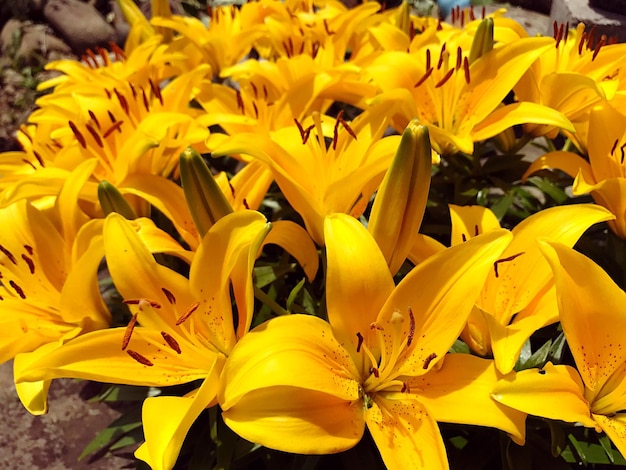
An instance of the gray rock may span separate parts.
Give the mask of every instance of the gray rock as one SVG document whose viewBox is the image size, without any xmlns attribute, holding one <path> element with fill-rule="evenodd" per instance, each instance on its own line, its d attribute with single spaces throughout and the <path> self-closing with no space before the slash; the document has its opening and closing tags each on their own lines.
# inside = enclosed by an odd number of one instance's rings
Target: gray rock
<svg viewBox="0 0 626 470">
<path fill-rule="evenodd" d="M 86 49 L 98 46 L 106 46 L 112 41 L 116 41 L 116 32 L 112 26 L 108 24 L 103 16 L 90 4 L 81 2 L 77 0 L 48 0 L 43 9 L 43 14 L 46 20 L 70 46 L 76 54 L 82 54 Z"/>
<path fill-rule="evenodd" d="M 550 25 L 555 21 L 558 23 L 568 23 L 574 26 L 581 22 L 585 23 L 587 31 L 593 26 L 595 26 L 595 37 L 600 38 L 602 34 L 608 37 L 614 36 L 621 42 L 626 42 L 626 16 L 616 13 L 591 7 L 588 0 L 553 0 L 550 16 Z M 551 26 L 546 33 L 552 35 Z"/>
</svg>

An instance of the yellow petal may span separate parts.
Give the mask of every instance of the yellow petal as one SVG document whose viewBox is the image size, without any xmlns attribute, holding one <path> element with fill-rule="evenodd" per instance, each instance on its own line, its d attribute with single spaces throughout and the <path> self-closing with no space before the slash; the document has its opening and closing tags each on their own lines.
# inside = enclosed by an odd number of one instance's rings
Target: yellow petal
<svg viewBox="0 0 626 470">
<path fill-rule="evenodd" d="M 508 432 L 521 446 L 525 438 L 525 414 L 501 404 L 491 397 L 491 393 L 501 376 L 496 370 L 494 361 L 480 358 L 466 354 L 447 354 L 440 370 L 433 370 L 424 376 L 411 379 L 408 383 L 411 393 L 415 393 L 437 421 L 493 427 Z"/>
<path fill-rule="evenodd" d="M 622 140 L 626 126 L 626 116 L 619 112 L 609 105 L 595 107 L 591 112 L 589 119 L 589 132 L 588 145 L 589 159 L 595 179 L 587 179 L 588 182 L 595 181 L 599 182 L 602 180 L 610 178 L 623 177 L 624 173 L 623 166 L 623 155 L 620 159 L 620 150 L 612 150 L 616 140 Z"/>
<path fill-rule="evenodd" d="M 299 453 L 328 453 L 348 449 L 359 441 L 364 429 L 363 403 L 359 391 L 359 375 L 348 353 L 336 340 L 328 323 L 316 317 L 305 315 L 290 315 L 276 318 L 259 326 L 242 338 L 233 350 L 224 368 L 219 396 L 225 422 L 236 432 L 246 439 L 272 448 Z"/>
<path fill-rule="evenodd" d="M 402 337 L 406 337 L 411 329 L 412 344 L 407 348 L 407 352 L 399 360 L 398 373 L 414 376 L 423 374 L 444 356 L 461 332 L 486 276 L 493 268 L 493 263 L 500 255 L 512 237 L 505 229 L 489 232 L 457 246 L 449 248 L 431 257 L 416 267 L 400 282 L 383 307 L 377 321 L 384 329 L 385 347 L 390 355 L 393 348 L 392 320 L 395 312 L 399 312 L 406 317 L 410 308 L 414 317 L 412 322 L 404 321 Z M 433 354 L 437 359 L 433 361 Z"/>
<path fill-rule="evenodd" d="M 483 233 L 493 230 L 501 228 L 498 220 L 494 213 L 489 209 L 481 206 L 459 206 L 450 204 L 449 206 L 452 225 L 451 244 L 453 246 L 464 242 L 471 238 Z"/>
<path fill-rule="evenodd" d="M 626 295 L 602 269 L 590 259 L 572 249 L 557 243 L 542 243 L 542 249 L 554 272 L 562 327 L 580 373 L 586 386 L 597 393 L 611 376 L 626 360 L 626 349 L 623 332 L 626 327 Z"/>
<path fill-rule="evenodd" d="M 528 369 L 502 379 L 494 388 L 492 395 L 494 399 L 505 405 L 531 415 L 569 422 L 579 422 L 588 427 L 596 428 L 595 424 L 590 415 L 589 406 L 583 395 L 583 385 L 577 372 L 574 368 L 563 365 L 553 365 L 549 363 L 542 369 Z"/>
<path fill-rule="evenodd" d="M 218 387 L 218 374 L 210 374 L 203 382 L 200 388 L 190 395 L 182 397 L 168 396 L 149 397 L 144 401 L 142 411 L 142 418 L 145 440 L 145 444 L 135 455 L 149 464 L 153 470 L 168 470 L 174 467 L 183 442 L 189 429 L 201 412 L 215 399 Z"/>
<path fill-rule="evenodd" d="M 202 320 L 213 335 L 212 341 L 219 350 L 228 353 L 234 345 L 237 339 L 243 337 L 249 329 L 252 319 L 254 300 L 252 270 L 260 247 L 271 226 L 260 212 L 252 211 L 239 211 L 224 216 L 216 222 L 202 240 L 190 269 L 190 284 L 196 300 L 200 303 L 199 309 L 205 313 Z M 237 331 L 234 330 L 232 313 L 231 288 L 237 306 L 238 320 Z"/>
<path fill-rule="evenodd" d="M 290 221 L 277 221 L 272 223 L 272 229 L 265 239 L 263 244 L 275 244 L 283 248 L 295 258 L 305 272 L 309 282 L 313 282 L 318 270 L 319 262 L 319 256 L 316 247 L 308 233 L 299 225 Z"/>
<path fill-rule="evenodd" d="M 446 246 L 433 238 L 422 234 L 418 234 L 408 254 L 408 258 L 412 263 L 416 265 L 437 253 L 446 249 Z"/>
<path fill-rule="evenodd" d="M 531 164 L 521 179 L 524 181 L 531 175 L 536 172 L 545 169 L 558 169 L 566 173 L 574 179 L 580 170 L 584 176 L 585 181 L 592 182 L 596 181 L 589 163 L 579 156 L 571 152 L 555 151 L 546 154 L 531 163 Z"/>
<path fill-rule="evenodd" d="M 375 321 L 382 306 L 394 288 L 393 280 L 386 261 L 372 236 L 359 221 L 345 214 L 332 214 L 325 219 L 325 235 L 327 254 L 327 268 L 326 293 L 328 317 L 339 339 L 353 355 L 355 359 L 363 360 L 364 355 L 356 353 L 358 342 L 357 333 L 367 336 L 371 324 Z"/>
<path fill-rule="evenodd" d="M 574 180 L 573 190 L 574 194 L 591 193 L 596 203 L 610 211 L 615 216 L 615 220 L 608 220 L 609 227 L 621 238 L 626 239 L 626 178 L 611 178 L 603 180 L 596 184 L 588 184 L 583 178 L 582 174 Z"/>
<path fill-rule="evenodd" d="M 626 455 L 626 413 L 621 412 L 609 417 L 607 416 L 592 414 L 593 418 L 612 441 L 622 455 Z"/>
<path fill-rule="evenodd" d="M 29 365 L 19 365 L 20 375 L 15 377 L 16 382 L 32 382 L 57 378 L 78 378 L 103 382 L 145 386 L 167 386 L 185 383 L 204 378 L 217 360 L 217 355 L 207 350 L 198 355 L 198 351 L 181 344 L 182 353 L 178 354 L 169 347 L 158 330 L 136 327 L 127 350 L 122 350 L 122 343 L 127 328 L 114 328 L 106 330 L 100 330 L 80 336 L 64 345 L 52 344 L 55 348 L 47 348 L 33 359 L 29 359 Z M 129 355 L 128 350 L 137 353 L 149 361 L 152 365 L 143 364 Z"/>
<path fill-rule="evenodd" d="M 51 380 L 43 380 L 45 381 L 28 382 L 20 383 L 15 385 L 18 396 L 24 407 L 33 415 L 38 416 L 47 414 L 48 410 L 48 404 L 47 397 L 49 388 L 51 384 Z"/>
<path fill-rule="evenodd" d="M 437 469 L 444 470 L 449 468 L 445 449 L 438 426 L 435 420 L 423 404 L 410 394 L 397 394 L 381 394 L 377 396 L 366 414 L 367 425 L 387 468 L 392 470 L 413 469 Z"/>
<path fill-rule="evenodd" d="M 545 209 L 525 219 L 512 230 L 514 236 L 513 240 L 502 255 L 502 261 L 497 264 L 497 277 L 495 266 L 490 274 L 478 304 L 484 310 L 490 313 L 504 325 L 508 324 L 512 316 L 526 308 L 535 299 L 537 295 L 548 287 L 552 277 L 551 269 L 540 252 L 537 238 L 544 237 L 572 247 L 582 234 L 592 225 L 611 218 L 610 213 L 600 206 L 589 204 L 580 204 Z"/>
<path fill-rule="evenodd" d="M 473 129 L 472 136 L 474 141 L 486 140 L 515 125 L 522 124 L 538 124 L 552 126 L 575 133 L 573 125 L 562 113 L 554 109 L 539 104 L 528 102 L 521 102 L 499 107 L 493 112 L 477 126 Z"/>
</svg>

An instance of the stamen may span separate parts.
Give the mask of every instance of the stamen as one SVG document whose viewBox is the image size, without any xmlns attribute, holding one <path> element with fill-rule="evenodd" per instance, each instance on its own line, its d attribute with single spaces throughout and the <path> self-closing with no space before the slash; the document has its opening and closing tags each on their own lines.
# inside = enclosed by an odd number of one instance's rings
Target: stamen
<svg viewBox="0 0 626 470">
<path fill-rule="evenodd" d="M 606 43 L 607 38 L 606 35 L 602 35 L 600 40 L 597 44 L 594 50 L 592 57 L 592 61 L 594 61 L 598 54 L 600 50 Z"/>
<path fill-rule="evenodd" d="M 462 242 L 466 242 L 467 240 L 466 235 L 463 233 L 461 234 Z"/>
<path fill-rule="evenodd" d="M 411 393 L 410 391 L 410 387 L 405 381 L 402 386 L 401 393 Z"/>
<path fill-rule="evenodd" d="M 243 206 L 244 204 L 245 209 L 249 210 L 250 208 L 247 201 L 245 197 L 244 197 L 242 201 Z"/>
<path fill-rule="evenodd" d="M 428 369 L 429 366 L 432 361 L 436 358 L 437 358 L 437 354 L 435 353 L 431 353 L 424 361 L 423 368 L 424 370 Z"/>
<path fill-rule="evenodd" d="M 126 350 L 127 354 L 132 358 L 141 364 L 147 366 L 153 366 L 153 363 L 148 359 L 139 353 L 132 350 Z"/>
<path fill-rule="evenodd" d="M 33 150 L 33 153 L 35 157 L 41 166 L 41 167 L 45 167 L 45 164 L 43 159 L 39 153 L 35 150 Z"/>
<path fill-rule="evenodd" d="M 142 99 L 146 112 L 149 112 L 150 110 L 149 102 L 145 89 L 142 88 Z"/>
<path fill-rule="evenodd" d="M 85 126 L 96 142 L 99 147 L 103 148 L 103 143 L 101 138 L 96 131 L 88 122 Z"/>
<path fill-rule="evenodd" d="M 85 137 L 80 132 L 74 123 L 70 120 L 71 121 L 68 121 L 69 126 L 71 129 L 76 138 L 79 142 L 81 146 L 85 149 L 87 148 Z"/>
<path fill-rule="evenodd" d="M 625 155 L 625 151 L 626 143 L 625 143 L 620 146 L 621 158 L 621 164 L 625 163 L 624 162 Z"/>
<path fill-rule="evenodd" d="M 335 34 L 335 32 L 331 31 L 329 27 L 328 22 L 326 18 L 324 18 L 323 21 L 324 27 L 326 32 L 329 36 Z"/>
<path fill-rule="evenodd" d="M 438 88 L 444 85 L 451 77 L 454 71 L 454 69 L 450 69 L 446 74 L 435 86 L 435 88 Z"/>
<path fill-rule="evenodd" d="M 164 103 L 160 88 L 159 87 L 152 79 L 149 79 L 149 83 L 152 91 L 159 101 L 162 107 Z"/>
<path fill-rule="evenodd" d="M 431 68 L 431 53 L 429 49 L 427 49 L 426 52 L 426 68 L 427 70 Z"/>
<path fill-rule="evenodd" d="M 109 137 L 115 130 L 119 130 L 121 133 L 121 130 L 120 129 L 124 121 L 116 121 L 103 135 L 103 136 L 105 139 Z"/>
<path fill-rule="evenodd" d="M 29 268 L 30 274 L 34 274 L 35 270 L 35 266 L 33 260 L 25 254 L 22 254 L 21 256 L 22 258 L 27 264 Z"/>
<path fill-rule="evenodd" d="M 616 139 L 614 142 L 610 152 L 610 155 L 613 156 L 619 142 L 619 139 Z"/>
<path fill-rule="evenodd" d="M 25 244 L 24 246 L 23 244 L 24 249 L 28 252 L 28 254 L 32 256 L 34 252 L 33 247 L 29 245 Z"/>
<path fill-rule="evenodd" d="M 177 354 L 181 354 L 181 349 L 177 341 L 171 335 L 164 331 L 160 331 L 163 338 L 166 342 Z"/>
<path fill-rule="evenodd" d="M 132 317 L 127 326 L 124 336 L 122 340 L 122 350 L 126 349 L 130 341 L 133 332 L 136 325 L 137 321 L 138 314 L 136 312 Z"/>
<path fill-rule="evenodd" d="M 414 336 L 415 330 L 415 318 L 413 313 L 411 307 L 408 307 L 409 321 L 410 319 L 409 327 L 409 331 L 407 339 L 407 347 L 411 345 Z"/>
<path fill-rule="evenodd" d="M 15 256 L 7 249 L 1 245 L 0 246 L 0 251 L 15 265 L 17 265 L 17 262 Z"/>
<path fill-rule="evenodd" d="M 360 332 L 357 332 L 356 335 L 358 339 L 357 348 L 356 347 L 356 352 L 359 353 L 364 340 L 364 338 Z"/>
<path fill-rule="evenodd" d="M 160 304 L 154 301 L 141 298 L 143 299 L 127 299 L 123 300 L 123 303 L 129 305 L 138 305 L 143 302 L 147 302 L 150 306 L 154 308 L 158 309 L 162 308 Z"/>
<path fill-rule="evenodd" d="M 441 46 L 440 54 L 438 62 L 437 69 L 439 70 L 443 64 L 444 59 L 444 55 L 446 51 L 446 43 L 443 43 L 442 48 Z"/>
<path fill-rule="evenodd" d="M 465 80 L 468 85 L 470 84 L 470 73 L 469 62 L 467 57 L 464 57 L 463 61 L 463 65 L 465 76 Z"/>
<path fill-rule="evenodd" d="M 250 85 L 253 91 L 255 99 L 258 99 L 258 92 L 257 88 L 253 82 L 250 82 Z"/>
<path fill-rule="evenodd" d="M 457 57 L 456 62 L 455 69 L 458 70 L 461 68 L 462 64 L 462 57 L 463 59 L 462 52 L 460 45 L 457 49 Z"/>
<path fill-rule="evenodd" d="M 514 255 L 510 256 L 506 258 L 500 259 L 494 262 L 494 266 L 495 276 L 497 278 L 499 277 L 498 268 L 498 264 L 505 262 L 513 261 L 513 260 L 522 255 L 526 253 L 525 252 L 521 252 Z"/>
<path fill-rule="evenodd" d="M 107 113 L 109 118 L 112 123 L 115 123 L 117 120 L 113 114 L 110 110 L 107 110 Z"/>
<path fill-rule="evenodd" d="M 343 118 L 343 110 L 339 110 L 341 111 L 338 114 L 337 119 L 348 133 L 348 134 L 356 140 L 357 140 L 357 136 L 355 132 L 353 131 L 349 125 Z"/>
<path fill-rule="evenodd" d="M 486 7 L 487 6 L 483 5 L 481 11 L 481 19 L 485 19 L 486 13 Z"/>
<path fill-rule="evenodd" d="M 95 114 L 90 110 L 88 110 L 88 113 L 90 117 L 93 121 L 98 129 L 100 130 L 100 124 Z"/>
<path fill-rule="evenodd" d="M 379 371 L 378 369 L 374 367 L 370 367 L 369 372 L 369 373 L 374 375 L 375 378 L 379 378 Z"/>
<path fill-rule="evenodd" d="M 176 299 L 173 293 L 167 289 L 162 287 L 161 289 L 167 298 L 167 299 L 170 304 L 174 304 L 176 303 Z"/>
<path fill-rule="evenodd" d="M 241 94 L 239 90 L 237 90 L 236 93 L 237 106 L 241 113 L 244 113 L 244 109 L 245 111 L 243 100 Z"/>
<path fill-rule="evenodd" d="M 199 302 L 195 302 L 195 303 L 191 305 L 183 315 L 176 321 L 176 325 L 178 326 L 185 322 L 198 308 L 201 304 Z"/>
<path fill-rule="evenodd" d="M 113 92 L 114 92 L 124 112 L 128 115 L 129 115 L 129 111 L 130 109 L 128 103 L 128 102 L 125 97 L 121 93 L 120 94 L 116 88 L 113 88 Z"/>
<path fill-rule="evenodd" d="M 26 296 L 22 288 L 18 285 L 12 280 L 10 280 L 9 283 L 10 285 L 16 292 L 20 297 L 22 299 L 26 299 Z"/>
<path fill-rule="evenodd" d="M 21 161 L 26 164 L 31 166 L 33 170 L 37 170 L 37 168 L 33 163 L 28 160 L 24 158 L 22 158 Z"/>
<path fill-rule="evenodd" d="M 111 41 L 109 43 L 109 48 L 110 46 L 112 52 L 114 53 L 116 60 L 120 61 L 124 61 L 126 58 L 126 56 L 124 52 L 115 42 Z"/>
<path fill-rule="evenodd" d="M 558 30 L 558 24 L 557 20 L 554 20 L 553 25 L 553 37 L 556 41 L 557 38 Z"/>
<path fill-rule="evenodd" d="M 265 84 L 263 84 L 263 88 L 264 100 L 267 101 L 268 99 L 268 92 L 267 88 Z M 304 46 L 304 43 L 303 44 Z"/>
<path fill-rule="evenodd" d="M 413 88 L 415 88 L 419 87 L 422 84 L 429 78 L 432 73 L 434 69 L 433 68 L 429 68 L 421 79 L 417 81 Z"/>
<path fill-rule="evenodd" d="M 475 228 L 474 232 L 474 236 L 478 236 L 479 234 L 479 229 L 478 225 L 475 225 L 474 230 Z"/>
<path fill-rule="evenodd" d="M 259 115 L 257 106 L 255 102 L 253 100 L 252 105 L 253 103 L 253 107 L 255 114 L 255 118 L 258 119 Z"/>
</svg>

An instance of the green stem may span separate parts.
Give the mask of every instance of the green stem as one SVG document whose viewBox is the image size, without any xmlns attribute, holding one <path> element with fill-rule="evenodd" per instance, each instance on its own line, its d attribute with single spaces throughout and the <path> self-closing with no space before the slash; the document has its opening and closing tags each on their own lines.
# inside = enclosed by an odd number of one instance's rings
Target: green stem
<svg viewBox="0 0 626 470">
<path fill-rule="evenodd" d="M 274 313 L 279 316 L 288 315 L 291 313 L 282 307 L 274 300 L 263 291 L 263 290 L 256 286 L 254 286 L 254 293 L 256 298 L 265 305 L 269 307 L 272 311 Z"/>
</svg>

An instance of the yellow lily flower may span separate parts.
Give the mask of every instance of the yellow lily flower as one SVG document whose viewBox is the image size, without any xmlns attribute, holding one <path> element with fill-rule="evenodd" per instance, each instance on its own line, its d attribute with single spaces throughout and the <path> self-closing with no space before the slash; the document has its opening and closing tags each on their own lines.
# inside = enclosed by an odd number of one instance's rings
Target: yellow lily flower
<svg viewBox="0 0 626 470">
<path fill-rule="evenodd" d="M 552 47 L 544 51 L 517 83 L 513 89 L 520 100 L 542 104 L 563 113 L 573 123 L 576 132 L 566 131 L 567 136 L 573 140 L 580 149 L 587 149 L 589 111 L 595 106 L 606 100 L 612 100 L 624 78 L 623 70 L 626 65 L 626 44 L 607 44 L 607 39 L 595 37 L 593 31 L 585 32 L 585 25 L 581 23 L 575 29 L 568 31 L 566 25 L 559 26 L 555 23 Z M 524 126 L 525 132 L 537 135 L 556 136 L 558 130 L 551 126 L 528 124 Z"/>
<path fill-rule="evenodd" d="M 397 104 L 399 108 L 394 114 L 393 125 L 398 130 L 404 129 L 411 119 L 417 118 L 421 124 L 428 127 L 434 150 L 443 155 L 459 152 L 472 154 L 474 142 L 488 139 L 514 125 L 528 122 L 548 124 L 574 131 L 573 127 L 562 114 L 549 108 L 529 102 L 520 102 L 500 107 L 502 101 L 531 64 L 549 48 L 549 38 L 525 38 L 497 47 L 470 63 L 469 52 L 458 35 L 451 35 L 445 42 L 432 35 L 434 40 L 413 53 L 392 51 L 384 53 L 372 61 L 371 65 L 365 68 L 366 72 L 380 87 L 383 93 L 374 99 L 375 103 L 384 102 Z"/>
<path fill-rule="evenodd" d="M 498 378 L 492 362 L 467 355 L 445 355 L 461 329 L 478 287 L 509 240 L 510 234 L 494 232 L 444 252 L 414 270 L 395 288 L 385 259 L 370 234 L 357 220 L 345 214 L 332 214 L 325 221 L 325 235 L 328 256 L 327 301 L 329 322 L 308 315 L 293 315 L 276 318 L 256 328 L 237 344 L 225 365 L 218 397 L 225 423 L 245 439 L 274 449 L 305 454 L 332 453 L 348 449 L 357 444 L 368 427 L 388 468 L 447 468 L 446 453 L 435 421 L 440 420 L 494 426 L 513 434 L 520 442 L 524 437 L 524 415 L 498 405 L 487 396 L 489 388 Z"/>
<path fill-rule="evenodd" d="M 589 135 L 588 142 L 589 162 L 572 152 L 557 151 L 546 154 L 533 162 L 525 173 L 524 178 L 541 169 L 554 168 L 560 169 L 574 178 L 573 191 L 574 195 L 590 193 L 596 203 L 606 208 L 614 214 L 615 220 L 608 220 L 609 227 L 618 237 L 626 239 L 626 164 L 623 159 L 626 147 L 626 117 L 611 106 L 606 104 L 595 108 L 591 112 L 589 122 Z"/>
<path fill-rule="evenodd" d="M 39 356 L 20 367 L 20 383 L 66 376 L 114 383 L 160 387 L 203 380 L 199 388 L 186 397 L 156 397 L 147 399 L 143 412 L 146 441 L 136 455 L 155 468 L 171 468 L 175 462 L 186 432 L 200 412 L 214 402 L 223 362 L 237 341 L 246 334 L 251 322 L 254 301 L 251 271 L 259 249 L 270 228 L 262 214 L 252 211 L 241 211 L 224 216 L 209 230 L 191 263 L 189 279 L 157 263 L 148 247 L 136 231 L 136 222 L 131 222 L 114 213 L 108 216 L 104 225 L 104 239 L 107 263 L 116 287 L 134 314 L 127 328 L 116 328 L 88 333 L 60 347 L 43 351 Z M 231 286 L 237 306 L 238 324 L 234 324 L 231 297 Z"/>
<path fill-rule="evenodd" d="M 494 398 L 507 405 L 534 415 L 571 422 L 578 422 L 599 432 L 604 431 L 622 454 L 626 456 L 626 370 L 624 366 L 626 359 L 626 350 L 623 346 L 623 333 L 626 326 L 626 295 L 599 266 L 591 260 L 571 249 L 558 243 L 544 242 L 542 249 L 554 272 L 562 327 L 577 367 L 578 371 L 568 366 L 547 364 L 542 370 L 529 369 L 499 383 L 493 391 Z"/>
<path fill-rule="evenodd" d="M 38 349 L 50 343 L 64 342 L 80 334 L 108 327 L 110 315 L 100 296 L 97 277 L 98 267 L 103 255 L 102 239 L 89 229 L 83 232 L 90 242 L 89 246 L 76 242 L 71 234 L 64 237 L 63 230 L 59 230 L 48 216 L 24 200 L 0 210 L 0 223 L 4 227 L 0 235 L 0 280 L 0 364 L 14 357 L 29 358 L 37 353 Z M 47 413 L 47 391 L 51 381 L 46 379 L 24 386 L 17 385 L 17 391 L 25 407 L 33 414 Z M 66 220 L 65 229 L 72 223 Z"/>
<path fill-rule="evenodd" d="M 254 134 L 238 134 L 224 142 L 213 151 L 214 156 L 240 153 L 251 156 L 269 165 L 275 180 L 295 210 L 301 214 L 308 232 L 316 243 L 324 245 L 323 224 L 325 215 L 336 212 L 349 213 L 357 217 L 363 213 L 369 199 L 380 183 L 398 145 L 400 136 L 381 137 L 387 126 L 388 106 L 379 106 L 360 114 L 350 125 L 340 117 L 336 119 L 314 113 L 310 119 L 272 133 L 272 137 Z M 327 148 L 325 136 L 333 137 L 333 143 Z"/>
<path fill-rule="evenodd" d="M 513 369 L 524 343 L 538 329 L 558 321 L 558 311 L 556 305 L 556 295 L 550 268 L 541 253 L 537 238 L 544 237 L 570 246 L 574 245 L 583 232 L 592 225 L 613 218 L 609 212 L 595 205 L 583 204 L 572 206 L 563 206 L 546 209 L 530 216 L 511 230 L 513 240 L 493 266 L 493 270 L 487 277 L 461 337 L 475 353 L 484 356 L 493 355 L 498 369 L 501 373 L 508 373 Z M 478 206 L 463 207 L 450 205 L 452 224 L 452 245 L 458 245 L 479 234 L 500 229 L 500 225 L 496 217 L 489 209 Z M 444 249 L 432 245 L 430 249 L 439 250 Z M 423 241 L 416 242 L 423 246 Z"/>
</svg>

